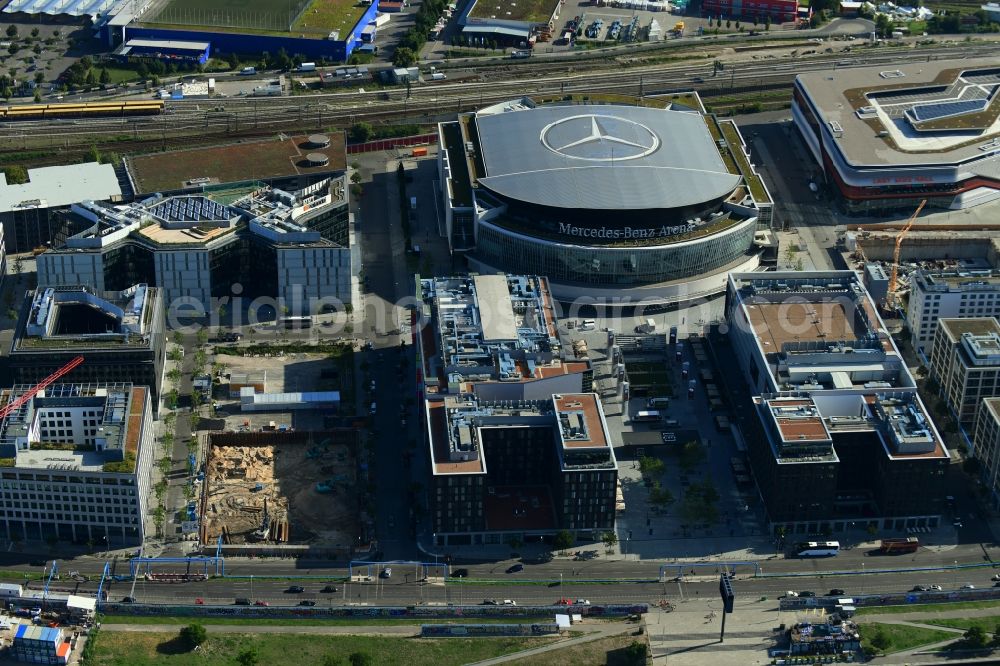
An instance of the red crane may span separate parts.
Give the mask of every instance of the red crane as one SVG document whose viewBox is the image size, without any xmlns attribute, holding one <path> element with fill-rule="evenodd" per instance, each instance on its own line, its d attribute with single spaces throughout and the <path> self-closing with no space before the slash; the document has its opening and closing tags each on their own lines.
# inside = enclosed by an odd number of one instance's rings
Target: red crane
<svg viewBox="0 0 1000 666">
<path fill-rule="evenodd" d="M 42 380 L 16 399 L 0 409 L 0 421 L 4 418 L 30 400 L 40 391 L 46 388 L 73 370 L 84 362 L 84 356 L 77 356 L 60 368 Z"/>
</svg>

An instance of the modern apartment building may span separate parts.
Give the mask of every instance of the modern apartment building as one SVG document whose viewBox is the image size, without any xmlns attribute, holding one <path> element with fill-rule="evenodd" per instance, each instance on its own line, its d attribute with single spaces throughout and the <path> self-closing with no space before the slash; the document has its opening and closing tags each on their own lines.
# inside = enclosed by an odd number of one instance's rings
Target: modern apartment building
<svg viewBox="0 0 1000 666">
<path fill-rule="evenodd" d="M 614 528 L 617 463 L 599 399 L 592 391 L 592 370 L 588 360 L 564 356 L 569 350 L 560 342 L 551 294 L 545 278 L 495 275 L 423 280 L 419 285 L 425 323 L 417 339 L 425 429 L 432 467 L 431 510 L 436 542 L 441 545 L 484 544 L 549 537 L 563 529 L 592 538 Z"/>
<path fill-rule="evenodd" d="M 849 525 L 871 525 L 884 530 L 938 525 L 949 454 L 921 402 L 913 380 L 857 276 L 850 271 L 731 274 L 726 305 L 730 341 L 753 397 L 748 408 L 758 415 L 744 424 L 751 466 L 772 526 L 782 526 L 791 534 L 842 530 Z"/>
<path fill-rule="evenodd" d="M 150 393 L 147 388 L 126 383 L 56 384 L 43 390 L 0 421 L 0 532 L 6 540 L 46 540 L 51 538 L 114 548 L 141 543 L 148 527 L 146 506 L 155 444 Z M 32 385 L 20 385 L 0 391 L 0 404 L 5 405 L 32 389 Z"/>
<path fill-rule="evenodd" d="M 153 413 L 157 414 L 166 348 L 164 309 L 161 290 L 139 283 L 119 292 L 96 293 L 87 287 L 39 287 L 26 297 L 14 333 L 8 358 L 14 381 L 20 384 L 35 384 L 79 355 L 85 361 L 62 379 L 67 382 L 127 383 L 148 387 Z"/>
<path fill-rule="evenodd" d="M 982 477 L 987 487 L 991 492 L 993 507 L 1000 507 L 1000 397 L 989 397 L 981 399 L 977 408 L 972 438 L 975 455 L 982 465 Z"/>
<path fill-rule="evenodd" d="M 939 319 L 944 318 L 991 317 L 1000 316 L 1000 271 L 990 270 L 954 270 L 942 271 L 922 269 L 911 274 L 907 321 L 913 346 L 925 355 L 929 354 Z"/>
<path fill-rule="evenodd" d="M 327 306 L 351 302 L 352 261 L 349 228 L 348 191 L 345 178 L 325 179 L 294 193 L 260 186 L 228 205 L 204 195 L 161 198 L 157 196 L 125 206 L 108 206 L 86 201 L 73 205 L 68 215 L 85 222 L 84 230 L 65 239 L 63 244 L 38 256 L 38 277 L 40 286 L 83 285 L 101 291 L 143 282 L 161 288 L 167 310 L 215 312 L 213 298 L 239 296 L 247 300 L 263 297 L 278 299 L 277 309 L 297 315 L 313 314 Z"/>
<path fill-rule="evenodd" d="M 1000 396 L 1000 323 L 993 317 L 965 319 L 946 318 L 939 321 L 930 355 L 930 376 L 938 383 L 939 391 L 952 411 L 963 425 L 972 425 L 982 398 Z"/>
</svg>

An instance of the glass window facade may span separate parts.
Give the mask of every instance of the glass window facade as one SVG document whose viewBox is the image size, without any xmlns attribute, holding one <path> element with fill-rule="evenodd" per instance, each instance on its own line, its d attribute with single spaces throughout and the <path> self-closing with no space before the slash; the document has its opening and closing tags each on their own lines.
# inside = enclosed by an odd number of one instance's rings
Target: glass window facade
<svg viewBox="0 0 1000 666">
<path fill-rule="evenodd" d="M 487 264 L 515 274 L 546 275 L 552 282 L 604 285 L 645 285 L 688 278 L 712 272 L 746 255 L 752 244 L 757 221 L 751 218 L 716 234 L 683 242 L 655 246 L 633 247 L 602 247 L 557 243 L 518 234 L 481 221 L 478 225 L 477 247 L 473 257 Z"/>
</svg>

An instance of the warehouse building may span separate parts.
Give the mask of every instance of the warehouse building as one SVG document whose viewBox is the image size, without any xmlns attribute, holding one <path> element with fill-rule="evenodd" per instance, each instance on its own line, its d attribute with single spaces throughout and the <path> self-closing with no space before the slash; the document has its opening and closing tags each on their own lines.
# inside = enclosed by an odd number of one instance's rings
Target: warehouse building
<svg viewBox="0 0 1000 666">
<path fill-rule="evenodd" d="M 15 382 L 22 384 L 37 383 L 79 355 L 86 360 L 64 378 L 69 382 L 128 383 L 147 387 L 154 414 L 158 412 L 166 345 L 164 306 L 161 290 L 139 283 L 119 292 L 98 293 L 88 287 L 40 287 L 27 294 L 14 332 L 9 355 L 9 366 Z"/>
<path fill-rule="evenodd" d="M 813 534 L 825 531 L 839 532 L 851 526 L 896 530 L 939 525 L 949 453 L 917 393 L 916 385 L 857 275 L 851 271 L 731 274 L 725 307 L 730 339 L 744 378 L 753 396 L 748 407 L 758 418 L 747 420 L 745 433 L 752 470 L 772 527 L 783 527 L 790 534 Z"/>
<path fill-rule="evenodd" d="M 0 532 L 7 541 L 42 541 L 52 538 L 81 544 L 88 543 L 114 548 L 141 544 L 148 528 L 146 504 L 150 488 L 150 474 L 155 445 L 151 399 L 148 388 L 125 383 L 53 384 L 0 420 L 0 460 L 5 461 L 4 482 L 0 488 Z M 6 405 L 32 389 L 32 385 L 18 385 L 0 392 L 0 403 Z"/>
</svg>

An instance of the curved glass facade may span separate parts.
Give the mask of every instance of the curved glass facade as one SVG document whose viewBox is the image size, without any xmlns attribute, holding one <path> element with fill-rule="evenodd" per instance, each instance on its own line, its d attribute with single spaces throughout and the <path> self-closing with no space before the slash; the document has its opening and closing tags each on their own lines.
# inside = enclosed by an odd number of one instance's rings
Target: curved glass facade
<svg viewBox="0 0 1000 666">
<path fill-rule="evenodd" d="M 478 222 L 477 247 L 473 255 L 486 264 L 500 268 L 509 273 L 547 276 L 552 282 L 603 285 L 644 285 L 683 279 L 709 273 L 738 259 L 750 250 L 757 222 L 753 217 L 716 234 L 683 242 L 643 247 L 608 247 L 576 245 L 536 239 L 503 229 L 484 221 Z"/>
</svg>

